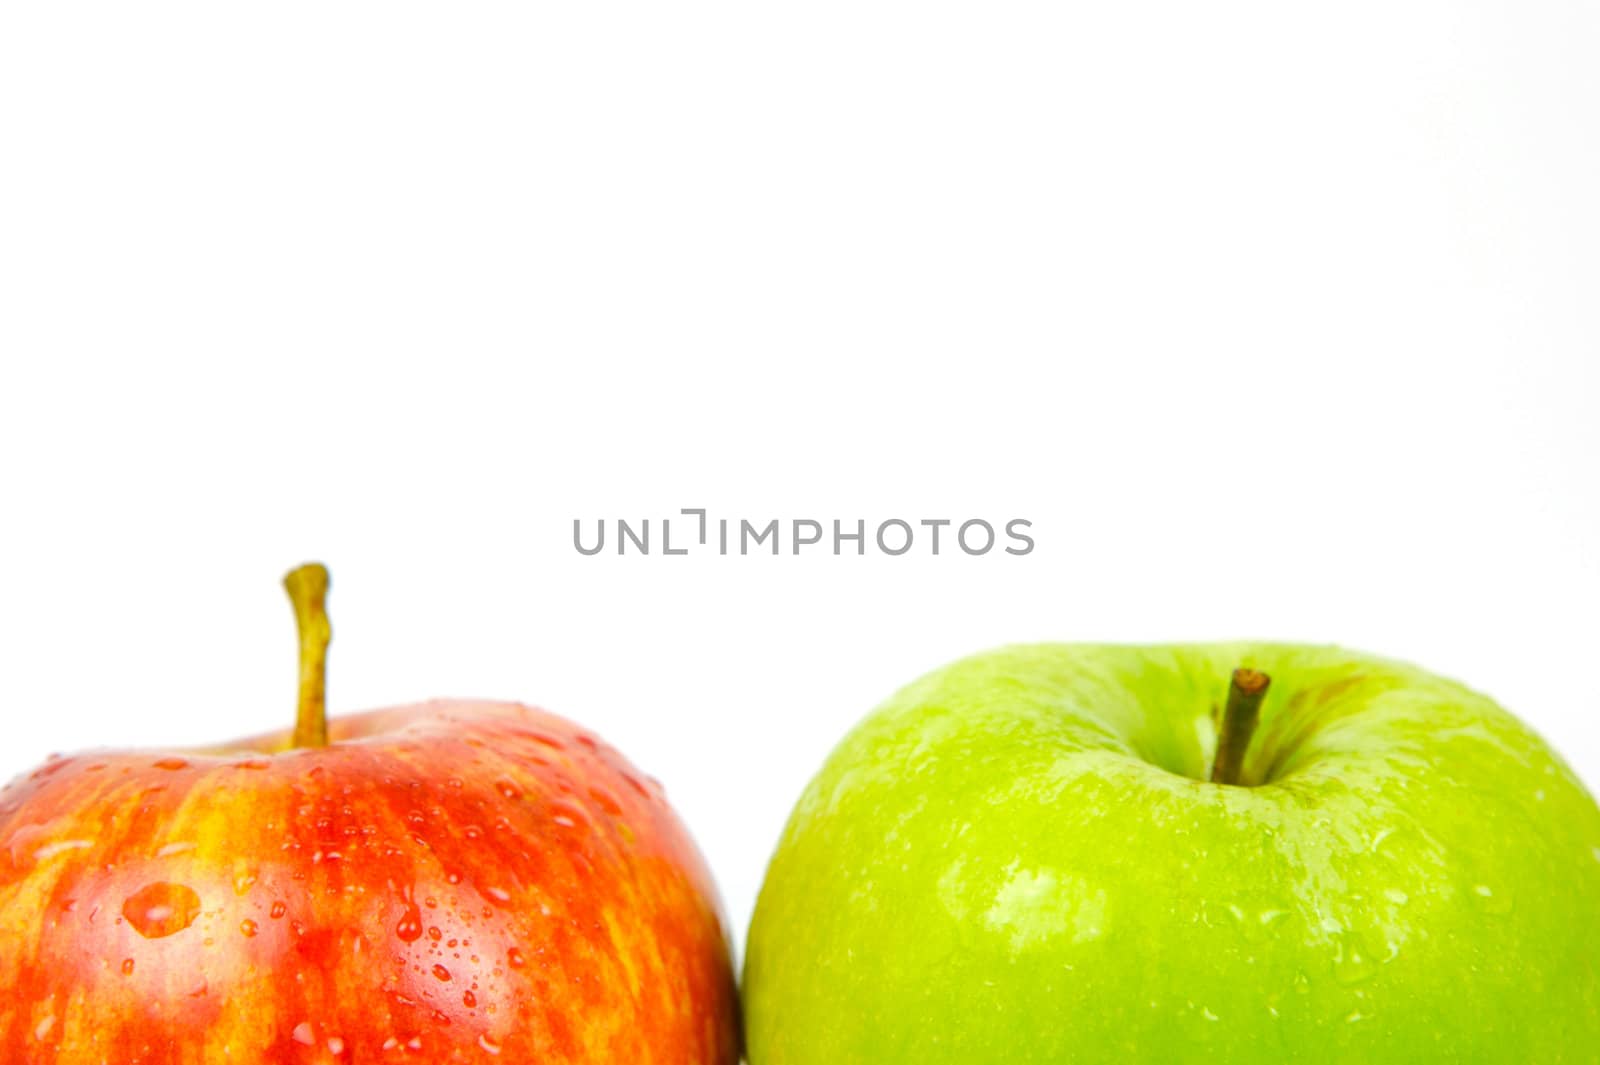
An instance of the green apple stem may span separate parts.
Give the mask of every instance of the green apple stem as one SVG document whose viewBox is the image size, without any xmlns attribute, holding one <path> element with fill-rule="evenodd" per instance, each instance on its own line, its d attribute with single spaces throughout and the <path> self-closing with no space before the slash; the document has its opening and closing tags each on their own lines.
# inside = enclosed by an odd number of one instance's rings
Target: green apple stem
<svg viewBox="0 0 1600 1065">
<path fill-rule="evenodd" d="M 283 582 L 294 609 L 300 642 L 298 708 L 292 743 L 295 748 L 322 747 L 327 745 L 325 681 L 327 650 L 331 637 L 331 627 L 326 608 L 326 596 L 330 581 L 327 569 L 321 563 L 307 563 L 289 572 Z"/>
<path fill-rule="evenodd" d="M 1270 683 L 1270 677 L 1265 673 L 1245 667 L 1233 671 L 1211 774 L 1211 782 L 1235 786 L 1240 783 L 1243 760 L 1257 725 L 1261 706 Z"/>
</svg>

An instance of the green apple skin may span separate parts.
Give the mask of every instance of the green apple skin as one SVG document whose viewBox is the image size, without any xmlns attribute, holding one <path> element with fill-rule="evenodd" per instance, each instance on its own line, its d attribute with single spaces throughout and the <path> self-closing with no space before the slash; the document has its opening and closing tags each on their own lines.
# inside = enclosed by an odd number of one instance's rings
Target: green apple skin
<svg viewBox="0 0 1600 1065">
<path fill-rule="evenodd" d="M 962 660 L 904 688 L 844 739 L 804 793 L 778 845 L 753 918 L 743 981 L 751 1065 L 993 1065 L 1128 1063 L 1479 1063 L 1509 1065 L 1600 1062 L 1600 811 L 1573 773 L 1534 733 L 1485 697 L 1414 667 L 1337 648 L 1239 643 L 1164 647 L 1045 645 L 1008 648 Z M 1239 787 L 1203 782 L 1216 743 L 1213 713 L 1239 665 L 1266 670 L 1273 679 Z"/>
</svg>

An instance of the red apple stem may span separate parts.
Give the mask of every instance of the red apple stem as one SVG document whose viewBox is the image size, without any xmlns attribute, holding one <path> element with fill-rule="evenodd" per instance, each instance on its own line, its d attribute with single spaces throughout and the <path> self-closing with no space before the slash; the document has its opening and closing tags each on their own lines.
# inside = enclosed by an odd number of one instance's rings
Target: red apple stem
<svg viewBox="0 0 1600 1065">
<path fill-rule="evenodd" d="M 300 642 L 298 706 L 292 744 L 296 748 L 327 746 L 326 701 L 325 683 L 327 651 L 331 636 L 331 627 L 326 608 L 326 595 L 331 581 L 327 570 L 321 563 L 307 563 L 289 572 L 283 582 L 294 609 Z"/>
<path fill-rule="evenodd" d="M 1228 785 L 1240 785 L 1243 761 L 1259 720 L 1260 709 L 1271 681 L 1267 674 L 1253 669 L 1240 668 L 1233 671 L 1227 701 L 1222 720 L 1211 775 L 1211 782 Z"/>
</svg>

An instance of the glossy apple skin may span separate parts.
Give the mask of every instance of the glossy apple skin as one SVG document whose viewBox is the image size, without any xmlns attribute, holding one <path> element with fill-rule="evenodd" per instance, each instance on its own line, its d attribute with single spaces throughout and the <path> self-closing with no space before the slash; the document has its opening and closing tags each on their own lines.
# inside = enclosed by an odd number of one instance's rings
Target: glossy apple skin
<svg viewBox="0 0 1600 1065">
<path fill-rule="evenodd" d="M 614 750 L 564 719 L 514 704 L 441 702 L 335 719 L 328 748 L 285 751 L 286 737 L 268 737 L 216 752 L 100 752 L 53 760 L 0 792 L 0 1059 L 10 1065 L 171 1065 L 417 1061 L 730 1065 L 737 1061 L 737 1006 L 724 925 L 708 870 L 658 789 Z"/>
<path fill-rule="evenodd" d="M 778 846 L 751 925 L 745 975 L 748 1056 L 752 1065 L 1078 1065 L 1203 1062 L 1211 1065 L 1600 1063 L 1600 811 L 1568 768 L 1530 731 L 1483 696 L 1410 666 L 1332 648 L 1236 644 L 1187 647 L 1032 646 L 1006 649 L 959 662 L 902 690 L 845 739 L 804 793 Z M 1212 710 L 1238 665 L 1266 670 L 1274 679 L 1244 771 L 1251 788 L 1203 783 L 1215 744 Z"/>
</svg>

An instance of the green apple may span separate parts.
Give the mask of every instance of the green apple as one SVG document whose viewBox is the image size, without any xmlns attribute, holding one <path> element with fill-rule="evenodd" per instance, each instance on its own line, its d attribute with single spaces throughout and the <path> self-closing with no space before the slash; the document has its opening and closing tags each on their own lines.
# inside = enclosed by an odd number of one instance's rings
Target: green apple
<svg viewBox="0 0 1600 1065">
<path fill-rule="evenodd" d="M 804 793 L 777 847 L 750 929 L 744 986 L 751 1065 L 1022 1065 L 1033 1063 L 1486 1063 L 1600 1063 L 1600 810 L 1569 768 L 1534 733 L 1486 697 L 1409 665 L 1335 648 L 1243 643 L 1168 647 L 1046 645 L 1009 648 L 963 660 L 902 689 L 846 737 Z"/>
</svg>

